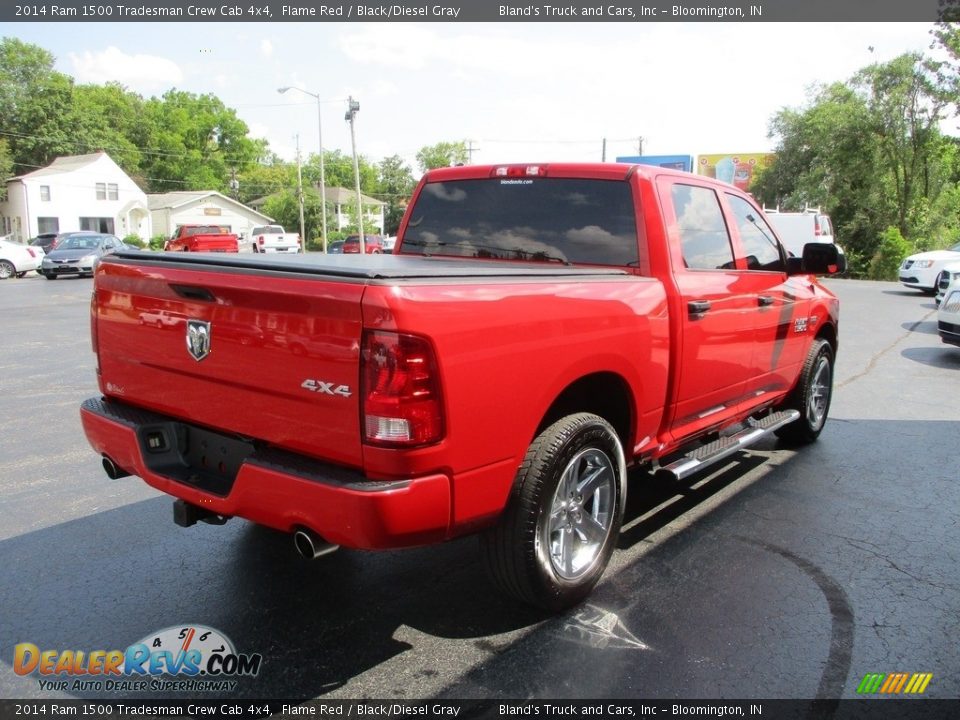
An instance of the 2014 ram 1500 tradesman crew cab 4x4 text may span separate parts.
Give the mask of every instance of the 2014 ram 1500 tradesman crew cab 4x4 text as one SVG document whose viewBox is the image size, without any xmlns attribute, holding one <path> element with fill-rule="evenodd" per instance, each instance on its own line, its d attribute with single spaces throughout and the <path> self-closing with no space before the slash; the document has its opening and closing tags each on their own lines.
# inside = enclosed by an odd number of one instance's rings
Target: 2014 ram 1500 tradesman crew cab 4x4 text
<svg viewBox="0 0 960 720">
<path fill-rule="evenodd" d="M 431 543 L 478 531 L 486 565 L 498 586 L 524 601 L 556 610 L 584 599 L 606 567 L 621 526 L 629 467 L 639 465 L 681 479 L 771 432 L 798 443 L 816 440 L 828 415 L 838 334 L 838 302 L 812 275 L 843 270 L 835 245 L 809 245 L 802 258 L 787 258 L 762 212 L 746 194 L 731 185 L 667 169 L 613 164 L 459 167 L 431 171 L 421 180 L 400 227 L 395 256 L 268 256 L 117 253 L 99 263 L 90 312 L 101 396 L 84 402 L 81 413 L 86 435 L 112 477 L 135 474 L 174 498 L 176 523 L 222 522 L 233 515 L 294 534 L 299 551 L 313 557 L 336 547 L 390 548 Z M 138 319 L 163 312 L 181 322 L 143 325 Z"/>
</svg>

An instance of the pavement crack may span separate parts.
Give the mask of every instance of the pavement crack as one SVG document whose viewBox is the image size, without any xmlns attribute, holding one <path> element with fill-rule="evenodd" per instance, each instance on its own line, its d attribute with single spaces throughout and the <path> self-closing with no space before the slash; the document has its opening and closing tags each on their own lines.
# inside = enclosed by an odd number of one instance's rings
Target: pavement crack
<svg viewBox="0 0 960 720">
<path fill-rule="evenodd" d="M 866 376 L 874 369 L 881 358 L 894 348 L 938 311 L 935 309 L 930 311 L 912 324 L 906 330 L 887 346 L 874 354 L 870 359 L 865 368 L 860 372 L 849 377 L 836 385 L 836 389 L 841 389 Z"/>
</svg>

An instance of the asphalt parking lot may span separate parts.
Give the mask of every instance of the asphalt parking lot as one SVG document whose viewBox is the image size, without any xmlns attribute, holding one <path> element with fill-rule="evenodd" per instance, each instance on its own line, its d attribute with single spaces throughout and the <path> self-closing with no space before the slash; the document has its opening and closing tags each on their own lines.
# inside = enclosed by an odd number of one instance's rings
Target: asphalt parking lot
<svg viewBox="0 0 960 720">
<path fill-rule="evenodd" d="M 797 451 L 771 441 L 680 487 L 634 476 L 625 529 L 608 573 L 586 605 L 552 618 L 499 597 L 483 575 L 474 537 L 424 549 L 381 553 L 342 551 L 312 563 L 297 557 L 290 539 L 235 519 L 224 526 L 176 527 L 169 501 L 135 478 L 108 480 L 81 433 L 79 403 L 97 392 L 88 333 L 89 280 L 28 278 L 0 282 L 4 337 L 0 350 L 3 396 L 0 413 L 0 698 L 104 697 L 104 693 L 48 692 L 12 671 L 13 645 L 27 641 L 43 648 L 119 649 L 162 628 L 196 622 L 223 630 L 240 649 L 265 656 L 259 676 L 243 679 L 228 697 L 330 698 L 853 698 L 865 673 L 933 673 L 925 697 L 960 698 L 960 546 L 958 444 L 960 432 L 960 350 L 940 343 L 932 299 L 890 283 L 828 280 L 842 301 L 841 338 L 831 418 L 818 444 Z"/>
</svg>

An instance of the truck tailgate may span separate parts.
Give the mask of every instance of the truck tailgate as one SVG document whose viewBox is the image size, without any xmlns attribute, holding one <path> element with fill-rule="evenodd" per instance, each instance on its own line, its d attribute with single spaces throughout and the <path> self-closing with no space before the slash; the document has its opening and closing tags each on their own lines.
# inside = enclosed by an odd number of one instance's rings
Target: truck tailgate
<svg viewBox="0 0 960 720">
<path fill-rule="evenodd" d="M 198 263 L 155 262 L 131 263 L 105 261 L 98 268 L 95 294 L 94 335 L 99 348 L 100 387 L 104 395 L 196 424 L 250 438 L 329 461 L 357 467 L 362 465 L 359 419 L 359 347 L 362 327 L 361 302 L 365 284 L 322 277 L 286 276 L 281 279 L 253 271 L 217 268 Z"/>
</svg>

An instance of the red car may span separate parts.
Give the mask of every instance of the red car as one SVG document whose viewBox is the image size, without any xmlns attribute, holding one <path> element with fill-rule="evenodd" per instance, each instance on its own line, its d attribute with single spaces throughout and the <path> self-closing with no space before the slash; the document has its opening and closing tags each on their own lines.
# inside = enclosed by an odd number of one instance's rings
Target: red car
<svg viewBox="0 0 960 720">
<path fill-rule="evenodd" d="M 230 232 L 228 227 L 213 225 L 190 225 L 179 225 L 176 232 L 165 244 L 164 250 L 175 252 L 220 252 L 235 253 L 239 252 L 238 236 Z"/>
<path fill-rule="evenodd" d="M 364 234 L 365 246 L 365 254 L 380 254 L 384 252 L 383 238 L 379 235 L 369 234 Z M 356 254 L 360 253 L 360 248 L 359 235 L 349 235 L 344 241 L 341 252 L 345 254 Z"/>
<path fill-rule="evenodd" d="M 556 611 L 581 601 L 599 580 L 617 543 L 628 490 L 627 469 L 638 465 L 680 481 L 773 433 L 798 445 L 816 440 L 827 421 L 838 340 L 838 300 L 813 277 L 844 270 L 834 244 L 808 244 L 801 258 L 788 258 L 762 211 L 744 191 L 712 179 L 658 167 L 605 163 L 455 167 L 431 171 L 421 180 L 399 229 L 397 253 L 358 263 L 322 254 L 296 258 L 116 253 L 97 266 L 91 318 L 100 394 L 80 410 L 86 436 L 112 478 L 133 474 L 175 498 L 175 521 L 182 526 L 240 517 L 292 534 L 300 554 L 314 558 L 341 546 L 369 549 L 421 545 L 480 531 L 486 567 L 499 587 L 523 601 Z M 185 324 L 172 330 L 140 325 L 138 317 L 162 309 L 181 315 Z M 245 345 L 242 329 L 269 328 L 271 342 Z"/>
</svg>

